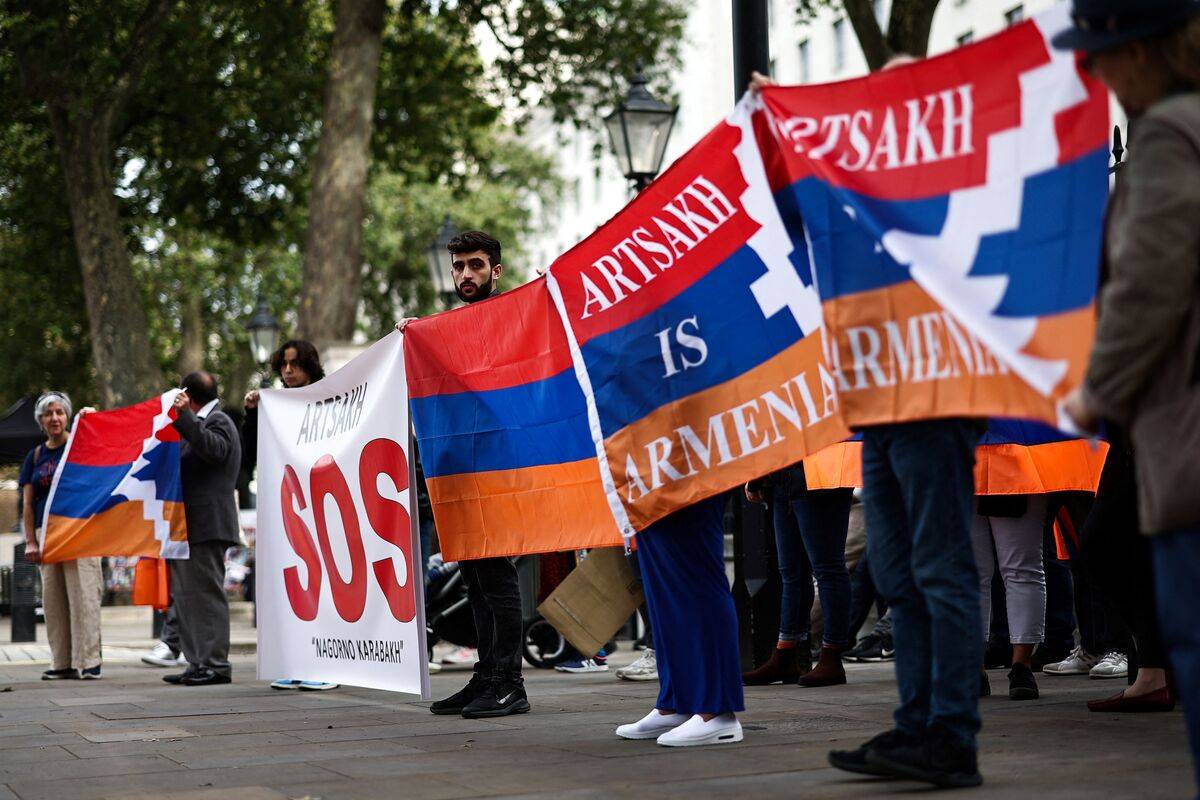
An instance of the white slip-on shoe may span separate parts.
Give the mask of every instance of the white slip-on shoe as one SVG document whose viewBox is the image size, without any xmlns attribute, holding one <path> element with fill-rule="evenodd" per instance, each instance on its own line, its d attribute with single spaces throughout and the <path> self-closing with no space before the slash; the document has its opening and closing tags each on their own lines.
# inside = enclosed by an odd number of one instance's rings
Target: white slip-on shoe
<svg viewBox="0 0 1200 800">
<path fill-rule="evenodd" d="M 706 721 L 698 714 L 693 716 L 685 723 L 658 737 L 657 742 L 661 746 L 678 747 L 697 746 L 740 742 L 743 738 L 742 727 L 734 714 L 723 714 Z"/>
<path fill-rule="evenodd" d="M 633 740 L 655 739 L 688 721 L 689 717 L 683 714 L 675 714 L 665 715 L 654 709 L 638 722 L 622 725 L 616 728 L 616 735 L 621 738 Z"/>
</svg>

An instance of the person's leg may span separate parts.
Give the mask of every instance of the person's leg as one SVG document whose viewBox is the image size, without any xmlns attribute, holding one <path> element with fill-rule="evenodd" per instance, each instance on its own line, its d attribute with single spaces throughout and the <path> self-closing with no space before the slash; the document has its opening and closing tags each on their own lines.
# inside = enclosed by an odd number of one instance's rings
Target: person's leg
<svg viewBox="0 0 1200 800">
<path fill-rule="evenodd" d="M 1157 606 L 1162 634 L 1167 646 L 1176 682 L 1176 688 L 1183 703 L 1197 784 L 1200 788 L 1200 619 L 1200 581 L 1195 580 L 1200 568 L 1200 527 L 1159 534 L 1152 539 L 1156 582 Z"/>
<path fill-rule="evenodd" d="M 1075 647 L 1074 634 L 1078 622 L 1074 608 L 1074 589 L 1071 570 L 1067 563 L 1059 559 L 1051 519 L 1043 523 L 1043 565 L 1046 583 L 1046 610 L 1045 637 L 1043 645 L 1044 654 L 1034 658 L 1035 662 L 1046 663 L 1046 659 L 1056 661 L 1066 656 Z"/>
<path fill-rule="evenodd" d="M 973 753 L 980 724 L 978 709 L 982 647 L 978 576 L 970 541 L 974 491 L 974 451 L 983 426 L 973 420 L 940 420 L 906 424 L 894 443 L 892 459 L 912 532 L 911 568 L 914 582 L 928 609 L 931 680 L 928 728 L 952 739 L 958 745 Z M 898 614 L 895 619 L 897 645 L 904 634 Z"/>
<path fill-rule="evenodd" d="M 849 644 L 851 586 L 845 559 L 847 531 L 852 494 L 848 489 L 811 492 L 793 504 L 797 517 L 801 539 L 817 582 L 824 618 L 824 645 L 841 649 Z"/>
<path fill-rule="evenodd" d="M 521 599 L 518 575 L 514 560 L 504 557 L 477 560 L 475 573 L 493 622 L 494 630 L 494 647 L 492 655 L 496 674 L 516 683 L 521 683 L 521 650 L 523 631 Z"/>
<path fill-rule="evenodd" d="M 870 614 L 871 609 L 878 597 L 870 570 L 869 550 L 866 550 L 850 574 L 851 594 L 849 639 L 856 640 Z"/>
<path fill-rule="evenodd" d="M 229 605 L 224 589 L 225 566 L 224 553 L 228 546 L 225 542 L 203 542 L 190 545 L 188 578 L 179 599 L 179 612 L 183 623 L 181 635 L 189 662 L 201 668 L 206 668 L 219 675 L 230 677 L 232 669 L 228 660 L 229 644 Z"/>
<path fill-rule="evenodd" d="M 467 591 L 468 600 L 476 630 L 478 659 L 474 671 L 484 677 L 490 677 L 495 667 L 494 657 L 495 633 L 494 621 L 477 573 L 478 560 L 463 560 L 459 564 Z"/>
<path fill-rule="evenodd" d="M 1045 575 L 1042 561 L 1044 522 L 1046 503 L 1044 495 L 1029 496 L 1026 514 L 1018 518 L 997 518 L 992 521 L 1001 575 L 1004 581 L 1007 599 L 1007 616 L 1011 642 L 1014 647 L 1014 660 L 1030 666 L 1033 648 L 1044 640 L 1047 602 Z"/>
<path fill-rule="evenodd" d="M 74 659 L 73 655 L 69 614 L 70 609 L 64 572 L 65 563 L 42 564 L 41 571 L 43 598 L 43 609 L 47 637 L 51 652 L 51 667 L 55 672 L 72 668 Z"/>
<path fill-rule="evenodd" d="M 100 611 L 103 588 L 103 579 L 100 558 L 84 558 L 64 564 L 64 583 L 68 598 L 71 647 L 73 665 L 81 671 L 99 666 L 101 662 L 101 628 Z"/>
<path fill-rule="evenodd" d="M 744 685 L 767 685 L 775 683 L 794 683 L 802 672 L 806 672 L 810 666 L 808 635 L 809 612 L 812 604 L 812 577 L 808 570 L 796 517 L 789 503 L 780 492 L 772 504 L 773 519 L 781 586 L 780 625 L 777 643 L 768 660 L 753 670 L 743 673 Z"/>
<path fill-rule="evenodd" d="M 992 597 L 991 593 L 995 560 L 993 553 L 994 543 L 992 529 L 991 518 L 976 513 L 971 516 L 970 537 L 977 569 L 980 598 L 981 628 L 983 639 L 986 643 L 991 628 L 992 616 Z"/>
<path fill-rule="evenodd" d="M 178 617 L 173 599 L 164 615 L 163 625 L 160 634 L 160 640 L 165 644 L 176 654 L 182 653 Z"/>
<path fill-rule="evenodd" d="M 869 427 L 864 431 L 862 453 L 863 499 L 867 523 L 872 574 L 877 588 L 888 604 L 892 620 L 895 646 L 895 667 L 900 703 L 894 713 L 896 728 L 908 736 L 919 737 L 925 734 L 929 714 L 932 667 L 930 649 L 930 620 L 927 606 L 917 589 L 912 570 L 912 536 L 904 497 L 895 470 L 891 451 L 896 426 Z"/>
<path fill-rule="evenodd" d="M 661 678 L 664 662 L 670 682 L 670 700 L 671 710 L 684 714 L 721 715 L 740 712 L 744 707 L 737 639 L 737 620 L 724 565 L 723 510 L 728 497 L 720 495 L 689 506 L 657 522 L 638 534 L 639 560 L 658 639 Z"/>
</svg>

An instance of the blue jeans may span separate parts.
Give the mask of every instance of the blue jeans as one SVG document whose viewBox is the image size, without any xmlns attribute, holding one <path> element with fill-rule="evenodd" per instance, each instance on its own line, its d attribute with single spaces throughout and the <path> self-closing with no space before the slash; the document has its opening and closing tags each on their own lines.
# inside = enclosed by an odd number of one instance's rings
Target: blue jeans
<svg viewBox="0 0 1200 800">
<path fill-rule="evenodd" d="M 872 575 L 893 616 L 896 678 L 901 702 L 894 714 L 897 729 L 918 737 L 936 729 L 972 749 L 980 726 L 978 699 L 983 652 L 978 576 L 969 533 L 973 511 L 975 446 L 985 427 L 978 420 L 948 419 L 868 427 L 863 430 L 863 490 Z"/>
<path fill-rule="evenodd" d="M 1200 787 L 1200 626 L 1200 583 L 1196 578 L 1200 571 L 1200 525 L 1156 535 L 1152 540 L 1158 615 L 1161 632 L 1173 669 L 1179 697 L 1183 704 L 1197 784 Z"/>
<path fill-rule="evenodd" d="M 852 492 L 848 489 L 810 491 L 793 500 L 777 499 L 773 507 L 777 550 L 782 583 L 780 641 L 807 641 L 810 617 L 814 600 L 813 578 L 816 577 L 824 620 L 823 644 L 841 647 L 849 643 L 851 584 L 845 561 L 845 548 Z"/>
</svg>

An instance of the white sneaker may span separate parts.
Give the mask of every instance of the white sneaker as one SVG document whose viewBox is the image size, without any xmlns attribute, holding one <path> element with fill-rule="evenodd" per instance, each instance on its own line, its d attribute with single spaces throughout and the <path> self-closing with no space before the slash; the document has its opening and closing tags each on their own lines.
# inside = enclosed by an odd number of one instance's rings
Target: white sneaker
<svg viewBox="0 0 1200 800">
<path fill-rule="evenodd" d="M 683 747 L 742 742 L 743 736 L 742 726 L 733 713 L 719 715 L 708 721 L 698 714 L 693 716 L 684 723 L 659 736 L 657 740 L 658 745 L 672 747 Z"/>
<path fill-rule="evenodd" d="M 658 679 L 658 673 L 655 653 L 653 649 L 647 648 L 637 660 L 628 665 L 615 670 L 617 677 L 624 680 L 635 681 L 652 681 Z"/>
<path fill-rule="evenodd" d="M 688 721 L 689 717 L 683 714 L 675 714 L 663 715 L 656 709 L 637 722 L 618 726 L 615 732 L 618 737 L 632 740 L 655 739 Z"/>
<path fill-rule="evenodd" d="M 175 665 L 180 666 L 187 666 L 188 662 L 186 657 L 181 651 L 175 661 Z"/>
<path fill-rule="evenodd" d="M 455 665 L 474 664 L 478 659 L 478 655 L 475 649 L 464 647 L 459 647 L 442 657 L 441 663 L 445 665 Z"/>
<path fill-rule="evenodd" d="M 166 643 L 159 641 L 154 646 L 150 652 L 140 657 L 141 661 L 146 664 L 154 666 L 169 667 L 177 665 L 179 658 L 182 658 L 182 654 L 177 653 L 170 648 Z"/>
<path fill-rule="evenodd" d="M 298 687 L 300 691 L 325 691 L 340 688 L 338 683 L 315 681 L 302 681 Z"/>
<path fill-rule="evenodd" d="M 296 690 L 300 688 L 302 681 L 294 679 L 280 679 L 270 683 L 270 688 L 278 690 Z"/>
<path fill-rule="evenodd" d="M 1081 646 L 1077 646 L 1065 660 L 1044 665 L 1043 672 L 1049 675 L 1081 675 L 1088 674 L 1091 669 L 1096 666 L 1101 659 L 1086 652 Z"/>
<path fill-rule="evenodd" d="M 442 664 L 438 662 L 434 661 L 430 661 L 428 665 L 430 675 L 431 674 L 436 674 L 442 670 Z"/>
<path fill-rule="evenodd" d="M 1094 666 L 1090 669 L 1089 674 L 1091 678 L 1107 679 L 1112 678 L 1123 678 L 1128 676 L 1128 660 L 1126 654 L 1115 651 L 1110 651 Z"/>
</svg>

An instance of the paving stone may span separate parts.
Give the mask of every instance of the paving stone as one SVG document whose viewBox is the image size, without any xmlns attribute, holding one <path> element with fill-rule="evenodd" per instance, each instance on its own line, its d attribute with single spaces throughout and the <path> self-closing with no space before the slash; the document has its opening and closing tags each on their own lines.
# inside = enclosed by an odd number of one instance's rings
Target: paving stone
<svg viewBox="0 0 1200 800">
<path fill-rule="evenodd" d="M 138 741 L 149 741 L 163 739 L 175 739 L 192 737 L 196 735 L 177 727 L 158 727 L 129 730 L 110 729 L 94 730 L 81 730 L 75 731 L 78 735 L 90 742 L 97 743 Z"/>
<path fill-rule="evenodd" d="M 241 748 L 252 748 L 276 745 L 302 745 L 302 740 L 284 733 L 271 732 L 265 733 L 195 736 L 189 734 L 189 738 L 123 741 L 100 743 L 84 742 L 68 745 L 64 748 L 78 758 L 93 758 L 129 755 L 193 753 Z"/>
<path fill-rule="evenodd" d="M 387 739 L 347 742 L 294 744 L 212 751 L 195 753 L 186 750 L 170 756 L 179 763 L 193 769 L 245 766 L 263 764 L 315 763 L 338 759 L 354 761 L 375 757 L 402 760 L 398 757 L 422 754 L 420 750 Z"/>
<path fill-rule="evenodd" d="M 182 771 L 182 767 L 171 759 L 157 755 L 144 756 L 91 759 L 50 760 L 45 762 L 7 765 L 0 770 L 0 779 L 15 785 L 18 779 L 33 772 L 39 780 L 54 781 L 66 779 L 100 777 L 115 775 L 148 775 L 158 773 Z"/>
<path fill-rule="evenodd" d="M 279 791 L 262 786 L 249 786 L 233 788 L 208 789 L 180 792 L 170 792 L 170 800 L 289 800 L 290 796 Z M 140 793 L 131 795 L 125 794 L 115 795 L 105 800 L 163 800 L 163 792 Z"/>
<path fill-rule="evenodd" d="M 297 783 L 328 780 L 334 777 L 332 773 L 313 765 L 293 764 L 284 769 L 270 766 L 197 770 L 180 769 L 170 774 L 169 789 L 164 789 L 162 776 L 125 775 L 83 779 L 57 780 L 28 779 L 10 780 L 7 785 L 23 800 L 96 800 L 100 798 L 125 798 L 133 791 L 141 790 L 145 793 L 156 793 L 159 798 L 168 797 L 191 790 L 255 786 L 264 786 L 279 789 Z"/>
</svg>

